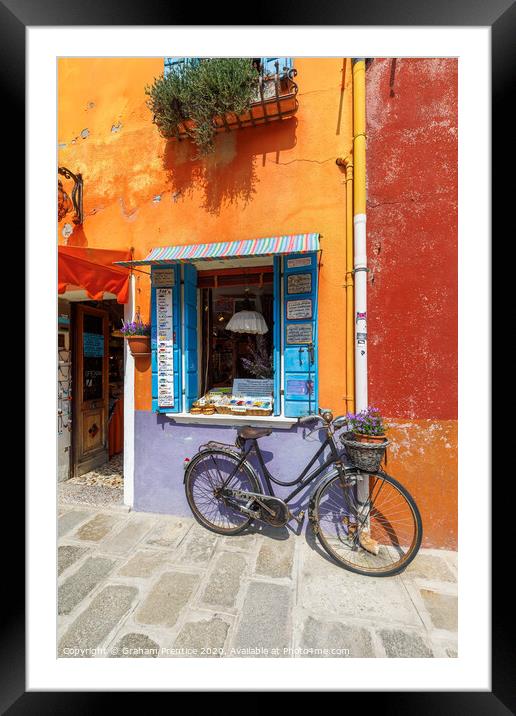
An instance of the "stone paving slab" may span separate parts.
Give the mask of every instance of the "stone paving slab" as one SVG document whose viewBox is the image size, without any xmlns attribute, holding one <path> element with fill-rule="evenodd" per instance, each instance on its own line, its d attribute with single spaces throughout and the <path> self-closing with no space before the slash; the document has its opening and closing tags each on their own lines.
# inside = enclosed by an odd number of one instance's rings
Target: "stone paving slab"
<svg viewBox="0 0 516 716">
<path fill-rule="evenodd" d="M 120 519 L 116 516 L 109 513 L 99 513 L 92 519 L 77 530 L 74 535 L 77 539 L 88 541 L 93 541 L 97 542 L 105 537 L 112 529 L 116 525 L 120 522 Z"/>
<path fill-rule="evenodd" d="M 89 557 L 81 566 L 79 569 L 66 579 L 66 581 L 59 586 L 58 595 L 58 614 L 68 614 L 100 583 L 103 578 L 107 576 L 113 567 L 114 561 L 100 557 Z"/>
<path fill-rule="evenodd" d="M 379 632 L 387 657 L 394 658 L 429 658 L 433 657 L 432 651 L 427 645 L 420 635 L 398 629 L 390 630 L 384 629 Z"/>
<path fill-rule="evenodd" d="M 242 609 L 240 622 L 233 645 L 234 649 L 239 650 L 234 656 L 264 658 L 289 656 L 285 651 L 290 645 L 290 629 L 289 620 L 291 609 L 292 591 L 289 586 L 264 582 L 252 581 L 249 585 Z"/>
<path fill-rule="evenodd" d="M 203 528 L 199 525 L 195 525 L 188 533 L 184 543 L 181 545 L 182 553 L 179 562 L 193 564 L 208 564 L 214 551 L 217 540 L 217 535 Z"/>
<path fill-rule="evenodd" d="M 271 540 L 263 541 L 259 551 L 255 570 L 256 574 L 276 578 L 292 578 L 292 572 L 294 559 L 295 539 L 296 538 L 292 537 L 286 540 Z"/>
<path fill-rule="evenodd" d="M 121 638 L 117 643 L 110 648 L 109 658 L 155 658 L 159 656 L 161 646 L 154 641 L 145 634 L 139 633 L 128 633 Z"/>
<path fill-rule="evenodd" d="M 206 604 L 218 605 L 230 608 L 234 607 L 236 602 L 236 598 L 240 588 L 242 577 L 247 566 L 247 562 L 245 556 L 237 552 L 223 552 L 217 558 L 213 572 L 200 600 Z"/>
<path fill-rule="evenodd" d="M 83 547 L 72 545 L 61 545 L 58 549 L 58 577 L 67 569 L 89 551 L 87 547 Z"/>
<path fill-rule="evenodd" d="M 58 537 L 64 536 L 80 523 L 91 517 L 93 513 L 91 512 L 75 510 L 71 510 L 65 512 L 58 520 Z"/>
<path fill-rule="evenodd" d="M 457 597 L 451 595 L 439 593 L 435 591 L 421 588 L 420 592 L 433 624 L 435 628 L 453 631 L 457 631 L 458 612 L 457 601 Z"/>
<path fill-rule="evenodd" d="M 176 656 L 184 658 L 196 658 L 200 657 L 217 658 L 224 655 L 224 646 L 230 625 L 226 620 L 219 616 L 215 616 L 210 619 L 206 619 L 186 622 L 174 642 L 173 647 L 177 652 Z"/>
<path fill-rule="evenodd" d="M 375 656 L 371 634 L 368 629 L 341 621 L 326 622 L 309 616 L 304 625 L 300 648 L 304 651 L 299 656 L 331 658 L 362 658 Z"/>
<path fill-rule="evenodd" d="M 97 648 L 128 612 L 137 596 L 138 592 L 136 588 L 123 585 L 111 585 L 104 588 L 92 601 L 89 605 L 75 620 L 64 634 L 58 646 L 58 653 L 59 657 L 86 658 L 94 656 L 93 650 Z"/>
<path fill-rule="evenodd" d="M 178 518 L 169 518 L 161 521 L 157 525 L 147 538 L 146 543 L 151 546 L 157 546 L 167 548 L 173 548 L 177 546 L 192 526 L 192 522 L 190 520 Z"/>
<path fill-rule="evenodd" d="M 407 568 L 403 574 L 407 577 L 423 578 L 427 580 L 431 580 L 449 582 L 456 582 L 456 577 L 444 559 L 438 556 L 423 553 L 419 553 L 413 561 Z"/>
<path fill-rule="evenodd" d="M 169 627 L 173 626 L 176 622 L 180 613 L 189 601 L 200 580 L 200 576 L 187 573 L 175 572 L 170 572 L 162 575 L 159 580 L 136 613 L 136 621 L 142 624 L 157 624 Z"/>
<path fill-rule="evenodd" d="M 164 565 L 168 562 L 168 555 L 160 551 L 138 551 L 117 571 L 121 576 L 147 578 L 151 576 Z"/>
<path fill-rule="evenodd" d="M 105 539 L 102 545 L 102 551 L 118 555 L 125 555 L 133 548 L 152 527 L 152 523 L 145 519 L 136 519 L 128 522 L 121 530 Z"/>
<path fill-rule="evenodd" d="M 323 558 L 317 552 L 305 550 L 299 585 L 300 605 L 313 613 L 324 613 L 375 621 L 388 621 L 397 622 L 412 626 L 423 626 L 422 621 L 401 580 L 398 576 L 388 578 L 370 577 L 354 574 Z"/>
</svg>

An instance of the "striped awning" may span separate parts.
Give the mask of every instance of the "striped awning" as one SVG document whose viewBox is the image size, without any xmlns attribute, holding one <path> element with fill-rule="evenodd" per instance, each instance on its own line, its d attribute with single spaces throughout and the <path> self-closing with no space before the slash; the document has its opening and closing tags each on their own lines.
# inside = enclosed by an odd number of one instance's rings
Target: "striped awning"
<svg viewBox="0 0 516 716">
<path fill-rule="evenodd" d="M 119 265 L 128 267 L 142 265 L 156 265 L 174 263 L 191 263 L 201 261 L 212 261 L 217 260 L 311 252 L 320 250 L 319 233 L 304 233 L 247 240 L 187 245 L 180 245 L 154 248 L 145 259 L 140 260 L 115 262 Z"/>
</svg>

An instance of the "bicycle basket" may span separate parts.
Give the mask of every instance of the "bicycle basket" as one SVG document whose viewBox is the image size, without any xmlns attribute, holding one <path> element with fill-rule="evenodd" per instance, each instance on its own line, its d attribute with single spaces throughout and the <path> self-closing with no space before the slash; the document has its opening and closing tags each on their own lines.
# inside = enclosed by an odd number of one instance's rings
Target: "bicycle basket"
<svg viewBox="0 0 516 716">
<path fill-rule="evenodd" d="M 364 471 L 374 472 L 378 471 L 386 449 L 390 442 L 386 438 L 381 444 L 376 444 L 359 442 L 353 439 L 354 437 L 353 433 L 346 433 L 339 436 L 342 443 L 345 447 L 347 455 L 354 466 Z"/>
</svg>

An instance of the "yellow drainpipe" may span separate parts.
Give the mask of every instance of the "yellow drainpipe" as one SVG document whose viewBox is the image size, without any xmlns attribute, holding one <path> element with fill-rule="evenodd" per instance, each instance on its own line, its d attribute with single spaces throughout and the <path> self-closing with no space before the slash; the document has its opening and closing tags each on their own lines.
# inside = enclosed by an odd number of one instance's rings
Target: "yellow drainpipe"
<svg viewBox="0 0 516 716">
<path fill-rule="evenodd" d="M 354 302 L 355 318 L 353 322 L 355 334 L 355 410 L 360 411 L 368 407 L 368 385 L 367 354 L 368 339 L 367 332 L 367 271 L 366 222 L 366 93 L 365 58 L 353 58 L 353 166 L 354 178 L 353 184 L 354 220 Z"/>
<path fill-rule="evenodd" d="M 354 254 L 354 219 L 353 214 L 354 192 L 353 157 L 352 153 L 345 158 L 337 158 L 336 164 L 345 169 L 346 199 L 346 243 L 345 266 L 346 310 L 345 322 L 346 344 L 346 406 L 347 412 L 355 412 L 355 382 L 354 367 L 355 345 L 354 298 L 354 274 L 353 270 Z M 351 85 L 352 131 L 354 137 L 353 96 L 354 81 Z"/>
</svg>

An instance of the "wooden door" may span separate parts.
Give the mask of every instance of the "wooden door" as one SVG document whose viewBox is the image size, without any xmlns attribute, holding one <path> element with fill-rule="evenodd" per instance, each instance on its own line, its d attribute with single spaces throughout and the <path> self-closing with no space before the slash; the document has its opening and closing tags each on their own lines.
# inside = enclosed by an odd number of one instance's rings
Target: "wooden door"
<svg viewBox="0 0 516 716">
<path fill-rule="evenodd" d="M 108 458 L 109 374 L 108 337 L 108 312 L 81 304 L 76 306 L 74 352 L 75 374 L 75 389 L 73 394 L 75 419 L 74 424 L 74 475 L 79 476 L 106 462 Z"/>
</svg>

